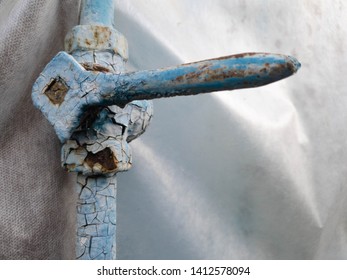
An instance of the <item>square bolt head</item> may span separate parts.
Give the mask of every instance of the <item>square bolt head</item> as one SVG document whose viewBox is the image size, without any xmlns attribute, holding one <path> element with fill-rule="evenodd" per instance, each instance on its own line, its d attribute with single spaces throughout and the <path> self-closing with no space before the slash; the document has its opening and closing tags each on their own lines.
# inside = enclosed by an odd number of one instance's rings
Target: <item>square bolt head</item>
<svg viewBox="0 0 347 280">
<path fill-rule="evenodd" d="M 91 78 L 87 71 L 84 70 L 82 66 L 75 61 L 73 57 L 64 52 L 60 52 L 49 62 L 34 84 L 32 91 L 32 99 L 35 106 L 40 109 L 47 119 L 53 125 L 57 135 L 61 142 L 65 142 L 69 137 L 74 129 L 79 125 L 79 121 L 83 113 L 83 109 L 86 105 L 86 100 L 80 97 L 84 93 L 81 89 L 82 82 L 86 81 Z"/>
</svg>

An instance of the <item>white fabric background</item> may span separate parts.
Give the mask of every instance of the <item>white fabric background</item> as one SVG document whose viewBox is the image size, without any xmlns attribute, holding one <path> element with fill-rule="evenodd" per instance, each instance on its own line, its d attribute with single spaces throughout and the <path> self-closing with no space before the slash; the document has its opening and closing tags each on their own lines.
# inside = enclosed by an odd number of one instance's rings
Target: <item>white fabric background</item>
<svg viewBox="0 0 347 280">
<path fill-rule="evenodd" d="M 303 65 L 298 74 L 286 80 L 261 88 L 155 101 L 155 117 L 146 134 L 132 143 L 135 164 L 132 170 L 118 176 L 118 258 L 124 259 L 347 259 L 347 196 L 346 181 L 347 131 L 345 126 L 347 102 L 346 62 L 347 32 L 347 6 L 344 1 L 304 0 L 246 0 L 117 0 L 116 28 L 128 38 L 130 49 L 130 68 L 149 69 L 225 55 L 252 51 L 281 53 L 296 56 Z M 0 173 L 0 258 L 19 259 L 73 258 L 74 195 L 73 188 L 74 175 L 65 174 L 59 167 L 60 145 L 51 127 L 31 104 L 30 95 L 32 84 L 44 66 L 63 46 L 63 39 L 68 30 L 77 23 L 78 1 L 0 0 L 0 7 Z"/>
</svg>

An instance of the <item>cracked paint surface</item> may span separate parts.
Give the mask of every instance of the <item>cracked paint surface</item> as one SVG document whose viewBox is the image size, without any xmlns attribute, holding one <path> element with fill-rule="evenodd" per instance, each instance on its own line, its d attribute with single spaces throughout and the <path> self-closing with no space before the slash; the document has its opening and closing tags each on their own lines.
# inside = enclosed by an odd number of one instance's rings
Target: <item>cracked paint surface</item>
<svg viewBox="0 0 347 280">
<path fill-rule="evenodd" d="M 149 125 L 153 112 L 152 101 L 134 101 L 121 108 L 115 105 L 106 107 L 89 107 L 84 114 L 78 126 L 62 147 L 62 165 L 68 172 L 78 172 L 77 193 L 78 193 L 77 220 L 76 258 L 81 260 L 96 259 L 116 259 L 116 173 L 128 170 L 132 164 L 132 154 L 129 142 L 141 135 Z M 102 72 L 113 73 L 119 73 L 124 72 L 124 59 L 112 51 L 82 51 L 78 50 L 72 53 L 78 63 L 88 71 L 97 74 Z"/>
<path fill-rule="evenodd" d="M 51 98 L 60 102 L 49 102 L 58 110 L 65 106 L 66 112 L 55 115 L 56 120 L 53 126 L 60 131 L 65 127 L 69 127 L 69 133 L 63 137 L 58 133 L 59 138 L 63 143 L 61 155 L 62 166 L 69 172 L 77 172 L 77 192 L 78 196 L 77 207 L 76 240 L 76 259 L 87 260 L 116 259 L 116 173 L 128 170 L 132 164 L 132 156 L 131 149 L 128 143 L 144 133 L 150 122 L 153 114 L 153 107 L 152 102 L 144 100 L 131 102 L 122 108 L 116 105 L 106 106 L 89 106 L 92 104 L 88 99 L 89 92 L 98 90 L 93 83 L 101 73 L 109 73 L 117 75 L 124 72 L 127 56 L 127 46 L 125 38 L 112 27 L 93 25 L 81 25 L 76 27 L 66 36 L 65 45 L 66 49 L 75 60 L 67 67 L 55 66 L 49 69 L 60 78 L 50 79 L 50 85 L 45 88 Z M 99 12 L 92 9 L 100 7 L 104 8 L 113 5 L 113 1 L 106 0 L 102 2 L 85 0 L 82 3 L 81 22 L 92 23 L 100 18 L 95 15 Z M 43 113 L 47 116 L 53 113 L 46 108 Z M 73 91 L 73 95 L 61 94 L 65 91 Z M 59 92 L 52 92 L 53 87 L 58 88 Z M 40 78 L 48 79 L 44 73 Z M 71 120 L 71 115 L 79 117 Z M 91 9 L 89 5 L 97 5 Z M 110 19 L 102 18 L 106 22 Z M 81 69 L 83 73 L 78 73 Z"/>
<path fill-rule="evenodd" d="M 105 177 L 101 176 L 95 177 L 88 177 L 79 174 L 77 182 L 77 191 L 78 195 L 77 208 L 77 229 L 76 252 L 76 259 L 85 260 L 101 260 L 114 259 L 116 252 L 116 241 L 115 237 L 116 229 L 116 177 Z"/>
<path fill-rule="evenodd" d="M 128 143 L 138 137 L 145 131 L 149 124 L 153 113 L 153 108 L 151 102 L 134 102 L 129 104 L 124 108 L 113 106 L 101 108 L 88 118 L 85 121 L 72 135 L 70 139 L 63 145 L 62 152 L 62 163 L 64 168 L 71 172 L 78 172 L 88 176 L 107 174 L 115 174 L 115 173 L 128 170 L 132 164 L 132 160 L 131 149 Z M 90 123 L 90 118 L 96 118 Z"/>
</svg>

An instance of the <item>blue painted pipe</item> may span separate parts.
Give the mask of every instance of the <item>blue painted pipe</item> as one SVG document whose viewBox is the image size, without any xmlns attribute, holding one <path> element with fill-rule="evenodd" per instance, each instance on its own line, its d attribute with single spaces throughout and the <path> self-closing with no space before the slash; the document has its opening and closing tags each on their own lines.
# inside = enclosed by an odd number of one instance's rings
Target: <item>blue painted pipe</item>
<svg viewBox="0 0 347 280">
<path fill-rule="evenodd" d="M 76 189 L 78 190 L 77 210 L 76 229 L 77 227 L 76 238 L 76 259 L 85 260 L 102 260 L 106 259 L 111 260 L 116 258 L 116 182 L 117 184 L 116 176 L 87 176 L 79 172 Z M 82 0 L 80 15 L 80 25 L 103 26 L 112 27 L 114 18 L 114 0 Z M 110 64 L 110 69 L 112 69 L 111 65 L 115 66 L 106 56 L 104 60 Z M 85 137 L 86 131 L 79 131 L 81 138 Z M 84 157 L 80 155 L 75 160 L 80 163 Z M 119 61 L 118 68 L 123 69 L 124 67 L 123 62 Z M 105 122 L 99 125 L 109 127 L 109 123 Z M 92 57 L 86 50 L 83 55 Z M 94 140 L 106 141 L 100 136 L 100 138 Z M 84 50 L 79 50 L 78 54 L 81 55 Z M 91 131 L 96 131 L 92 128 L 87 128 Z M 119 135 L 111 135 L 115 138 Z M 99 56 L 102 52 L 103 51 L 99 51 Z M 91 64 L 94 61 L 90 59 Z"/>
<path fill-rule="evenodd" d="M 86 25 L 109 26 L 114 26 L 114 13 L 115 9 L 114 0 L 97 0 L 99 1 L 91 0 L 83 0 L 81 4 L 80 21 L 80 25 Z"/>
</svg>

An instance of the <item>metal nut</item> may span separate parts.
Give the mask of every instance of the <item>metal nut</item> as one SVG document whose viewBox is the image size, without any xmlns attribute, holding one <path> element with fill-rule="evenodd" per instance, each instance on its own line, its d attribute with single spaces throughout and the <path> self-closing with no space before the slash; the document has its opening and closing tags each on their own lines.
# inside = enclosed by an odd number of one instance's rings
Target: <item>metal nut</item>
<svg viewBox="0 0 347 280">
<path fill-rule="evenodd" d="M 118 54 L 126 61 L 128 58 L 128 44 L 126 39 L 121 33 L 114 29 L 110 27 L 105 26 L 85 25 L 78 25 L 73 28 L 65 37 L 65 49 L 69 54 L 76 50 L 111 50 Z"/>
</svg>

